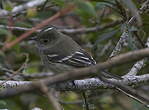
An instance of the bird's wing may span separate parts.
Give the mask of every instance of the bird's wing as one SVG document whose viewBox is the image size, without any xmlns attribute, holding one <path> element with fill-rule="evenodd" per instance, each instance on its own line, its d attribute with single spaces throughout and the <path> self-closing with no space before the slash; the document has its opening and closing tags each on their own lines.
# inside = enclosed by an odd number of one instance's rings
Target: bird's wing
<svg viewBox="0 0 149 110">
<path fill-rule="evenodd" d="M 56 54 L 48 55 L 48 59 L 50 62 L 57 63 L 61 63 L 67 65 L 69 65 L 75 67 L 86 67 L 91 65 L 95 65 L 96 63 L 94 59 L 93 60 L 92 56 L 90 56 L 87 52 L 83 51 L 78 51 L 68 56 L 63 56 Z"/>
</svg>

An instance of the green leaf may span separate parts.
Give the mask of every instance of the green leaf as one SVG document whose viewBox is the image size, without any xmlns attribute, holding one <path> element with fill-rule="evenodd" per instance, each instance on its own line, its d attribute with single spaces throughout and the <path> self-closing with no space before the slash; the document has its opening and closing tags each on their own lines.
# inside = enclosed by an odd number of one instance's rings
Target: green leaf
<svg viewBox="0 0 149 110">
<path fill-rule="evenodd" d="M 77 10 L 77 11 L 80 15 L 84 15 L 83 16 L 88 18 L 91 17 L 96 17 L 96 12 L 94 7 L 90 2 L 78 1 L 76 2 L 78 7 Z"/>
<path fill-rule="evenodd" d="M 0 31 L 0 35 L 10 35 L 10 32 L 8 30 L 4 29 L 1 28 Z"/>
<path fill-rule="evenodd" d="M 5 1 L 3 4 L 4 9 L 8 11 L 11 11 L 13 7 L 12 3 L 9 1 Z"/>
<path fill-rule="evenodd" d="M 6 109 L 7 103 L 5 101 L 1 100 L 0 101 L 0 109 Z"/>
<path fill-rule="evenodd" d="M 112 4 L 105 2 L 97 2 L 95 8 L 98 9 L 96 10 L 101 9 L 105 7 L 112 7 Z"/>
<path fill-rule="evenodd" d="M 38 71 L 37 67 L 33 67 L 25 69 L 25 73 L 34 73 L 38 72 Z"/>
<path fill-rule="evenodd" d="M 95 43 L 96 44 L 97 44 L 103 41 L 107 40 L 115 35 L 118 30 L 111 30 L 113 31 L 109 30 L 111 31 L 104 33 L 98 37 L 98 38 Z"/>
<path fill-rule="evenodd" d="M 65 5 L 65 2 L 62 0 L 52 0 L 52 4 L 56 5 L 61 6 L 61 7 Z"/>
</svg>

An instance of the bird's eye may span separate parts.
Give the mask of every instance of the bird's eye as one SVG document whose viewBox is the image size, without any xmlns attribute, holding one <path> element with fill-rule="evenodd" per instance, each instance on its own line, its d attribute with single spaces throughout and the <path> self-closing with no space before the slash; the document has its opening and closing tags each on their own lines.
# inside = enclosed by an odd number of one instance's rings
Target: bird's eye
<svg viewBox="0 0 149 110">
<path fill-rule="evenodd" d="M 49 42 L 49 40 L 47 39 L 43 39 L 43 43 L 45 43 L 45 44 Z"/>
</svg>

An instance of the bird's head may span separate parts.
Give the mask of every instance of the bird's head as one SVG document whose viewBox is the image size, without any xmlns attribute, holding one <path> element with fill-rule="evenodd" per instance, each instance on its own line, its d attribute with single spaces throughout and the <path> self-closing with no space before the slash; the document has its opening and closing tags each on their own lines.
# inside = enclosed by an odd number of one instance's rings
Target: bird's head
<svg viewBox="0 0 149 110">
<path fill-rule="evenodd" d="M 53 27 L 50 27 L 46 28 L 40 31 L 36 37 L 32 39 L 36 41 L 38 48 L 43 49 L 49 48 L 50 47 L 56 43 L 54 42 L 56 42 L 60 39 L 61 35 L 60 37 L 60 32 L 59 32 Z"/>
</svg>

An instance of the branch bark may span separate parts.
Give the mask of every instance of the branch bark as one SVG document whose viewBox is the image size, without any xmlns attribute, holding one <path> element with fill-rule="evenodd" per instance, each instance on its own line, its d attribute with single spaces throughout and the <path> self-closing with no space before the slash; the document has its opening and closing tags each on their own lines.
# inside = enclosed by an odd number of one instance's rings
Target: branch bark
<svg viewBox="0 0 149 110">
<path fill-rule="evenodd" d="M 5 94 L 11 93 L 8 95 L 14 95 L 25 92 L 34 90 L 35 89 L 40 87 L 38 87 L 42 81 L 43 85 L 44 84 L 49 86 L 55 84 L 61 83 L 63 82 L 72 80 L 77 79 L 83 78 L 85 77 L 96 76 L 98 75 L 94 73 L 99 73 L 101 70 L 110 68 L 119 66 L 120 65 L 130 62 L 142 59 L 142 58 L 147 57 L 149 56 L 149 48 L 144 48 L 146 49 L 142 49 L 135 51 L 134 51 L 119 55 L 108 60 L 102 63 L 99 63 L 94 66 L 88 67 L 86 68 L 76 69 L 70 72 L 68 72 L 61 74 L 55 75 L 57 76 L 50 77 L 36 81 L 31 82 L 26 85 L 22 86 L 18 86 L 15 88 L 4 89 L 1 87 L 0 95 L 1 94 L 3 94 L 3 96 L 8 96 Z M 147 76 L 143 77 L 145 78 L 149 77 Z M 147 80 L 148 82 L 148 79 Z"/>
</svg>

